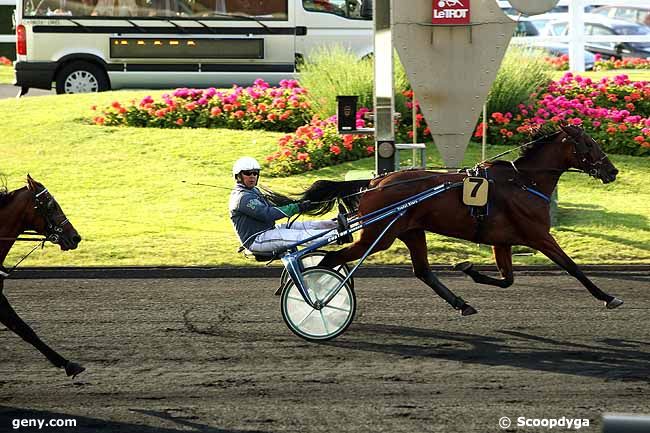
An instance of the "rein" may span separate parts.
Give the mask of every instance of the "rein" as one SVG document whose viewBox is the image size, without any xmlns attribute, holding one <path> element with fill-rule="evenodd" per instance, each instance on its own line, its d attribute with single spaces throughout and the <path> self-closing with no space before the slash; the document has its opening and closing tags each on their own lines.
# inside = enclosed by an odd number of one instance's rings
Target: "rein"
<svg viewBox="0 0 650 433">
<path fill-rule="evenodd" d="M 12 268 L 7 270 L 0 265 L 0 280 L 9 277 L 12 272 L 26 259 L 37 249 L 40 247 L 43 248 L 47 239 L 43 239 L 40 243 L 36 245 L 15 264 Z M 29 239 L 35 241 L 38 239 Z M 0 238 L 1 239 L 7 239 L 5 238 Z"/>
</svg>

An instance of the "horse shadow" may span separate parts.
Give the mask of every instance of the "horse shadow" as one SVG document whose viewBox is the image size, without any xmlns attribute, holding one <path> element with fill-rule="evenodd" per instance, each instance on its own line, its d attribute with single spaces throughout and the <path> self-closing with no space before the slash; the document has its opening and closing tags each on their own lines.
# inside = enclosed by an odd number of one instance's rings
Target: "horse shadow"
<svg viewBox="0 0 650 433">
<path fill-rule="evenodd" d="M 17 431 L 31 433 L 73 431 L 77 433 L 92 433 L 99 432 L 122 433 L 185 433 L 189 431 L 201 433 L 267 433 L 259 430 L 237 430 L 223 429 L 192 421 L 190 417 L 176 416 L 167 411 L 157 411 L 138 409 L 130 409 L 130 411 L 149 416 L 160 418 L 177 424 L 179 428 L 169 428 L 139 424 L 111 421 L 65 413 L 42 410 L 19 408 L 0 405 L 0 431 Z M 51 420 L 76 420 L 76 427 L 44 427 L 33 426 L 17 427 L 13 424 L 22 420 L 43 420 L 47 423 Z"/>
<path fill-rule="evenodd" d="M 634 247 L 646 251 L 650 251 L 650 247 L 646 242 L 634 240 L 592 231 L 580 230 L 573 227 L 563 227 L 562 222 L 567 221 L 574 223 L 580 221 L 587 223 L 595 221 L 615 220 L 620 222 L 624 221 L 626 226 L 639 227 L 647 227 L 650 223 L 649 219 L 645 215 L 629 213 L 610 212 L 599 206 L 590 204 L 560 203 L 558 210 L 558 221 L 557 230 L 575 233 L 588 237 L 595 237 L 618 244 Z"/>
<path fill-rule="evenodd" d="M 352 324 L 351 329 L 355 335 L 354 340 L 337 340 L 320 343 L 352 350 L 400 355 L 404 357 L 413 357 L 457 361 L 462 363 L 489 366 L 507 366 L 545 372 L 569 374 L 577 376 L 596 377 L 600 379 L 626 381 L 644 381 L 650 383 L 650 341 L 606 339 L 595 340 L 593 344 L 583 344 L 535 335 L 513 330 L 495 330 L 504 337 L 479 335 L 381 324 Z"/>
</svg>

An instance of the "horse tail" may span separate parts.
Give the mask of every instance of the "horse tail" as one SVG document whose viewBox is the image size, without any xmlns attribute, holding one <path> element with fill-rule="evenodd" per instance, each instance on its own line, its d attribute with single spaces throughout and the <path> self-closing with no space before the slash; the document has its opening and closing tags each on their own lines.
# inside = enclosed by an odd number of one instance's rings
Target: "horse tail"
<svg viewBox="0 0 650 433">
<path fill-rule="evenodd" d="M 346 212 L 350 213 L 357 210 L 361 194 L 357 194 L 364 188 L 369 186 L 371 180 L 342 181 L 336 181 L 320 180 L 315 182 L 300 196 L 300 200 L 308 200 L 314 203 L 314 207 L 306 213 L 310 215 L 317 216 L 325 214 L 332 210 L 338 198 L 344 204 Z"/>
<path fill-rule="evenodd" d="M 284 195 L 271 190 L 262 186 L 258 185 L 258 188 L 266 200 L 273 206 L 283 206 L 295 202 L 297 198 Z"/>
</svg>

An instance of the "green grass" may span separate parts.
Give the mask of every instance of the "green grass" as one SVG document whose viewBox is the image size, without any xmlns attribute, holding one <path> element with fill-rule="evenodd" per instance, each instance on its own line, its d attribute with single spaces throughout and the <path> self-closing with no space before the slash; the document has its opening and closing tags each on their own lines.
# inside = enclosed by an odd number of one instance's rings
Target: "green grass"
<svg viewBox="0 0 650 433">
<path fill-rule="evenodd" d="M 52 244 L 30 257 L 24 265 L 57 265 L 78 266 L 111 265 L 199 265 L 254 264 L 236 253 L 238 242 L 230 223 L 227 209 L 232 162 L 242 154 L 262 158 L 274 149 L 281 134 L 258 131 L 206 130 L 161 130 L 94 126 L 89 120 L 95 113 L 88 108 L 94 104 L 101 106 L 115 100 L 124 102 L 150 94 L 155 97 L 164 92 L 133 91 L 80 95 L 66 95 L 0 100 L 2 170 L 10 190 L 21 187 L 27 173 L 45 184 L 52 192 L 84 239 L 76 251 L 64 253 Z M 650 184 L 649 159 L 613 155 L 613 161 L 621 171 L 620 179 L 612 185 L 604 185 L 584 175 L 566 173 L 560 185 L 559 225 L 553 230 L 561 245 L 580 263 L 650 263 L 650 191 L 642 186 Z M 490 249 L 469 243 L 431 235 L 430 262 L 447 264 L 466 259 L 481 263 L 492 263 Z M 296 192 L 320 178 L 339 179 L 350 169 L 372 169 L 374 160 L 366 159 L 303 175 L 277 179 L 261 178 L 264 184 L 278 191 Z M 372 258 L 372 263 L 408 263 L 408 254 L 398 241 L 393 248 Z M 10 266 L 31 248 L 19 242 L 4 264 Z M 535 255 L 514 258 L 518 264 L 549 263 L 545 258 Z M 479 159 L 480 149 L 472 144 L 464 162 L 470 166 Z M 429 165 L 440 165 L 441 161 L 435 151 L 429 149 Z M 191 186 L 184 181 L 215 184 L 218 188 Z M 504 151 L 503 147 L 489 148 L 489 156 Z"/>
<path fill-rule="evenodd" d="M 13 83 L 14 75 L 13 67 L 11 66 L 4 65 L 0 65 L 0 84 L 11 84 Z"/>
</svg>

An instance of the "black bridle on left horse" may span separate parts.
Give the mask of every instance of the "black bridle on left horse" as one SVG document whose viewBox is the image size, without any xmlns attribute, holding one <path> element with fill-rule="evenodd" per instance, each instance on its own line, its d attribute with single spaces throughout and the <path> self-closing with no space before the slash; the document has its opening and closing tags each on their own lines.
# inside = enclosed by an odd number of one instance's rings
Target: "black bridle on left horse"
<svg viewBox="0 0 650 433">
<path fill-rule="evenodd" d="M 50 241 L 56 243 L 59 241 L 64 225 L 70 222 L 66 217 L 61 221 L 57 223 L 54 220 L 56 216 L 60 216 L 60 214 L 54 214 L 54 199 L 45 186 L 41 191 L 37 192 L 33 191 L 34 208 L 45 221 L 46 224 L 44 237 L 0 237 L 0 241 L 15 241 L 40 242 L 26 254 L 9 270 L 5 269 L 0 263 L 0 279 L 6 278 L 12 272 L 28 257 L 39 247 L 43 248 L 46 241 Z M 39 236 L 40 234 L 33 231 L 25 231 L 23 234 L 30 236 Z"/>
</svg>

